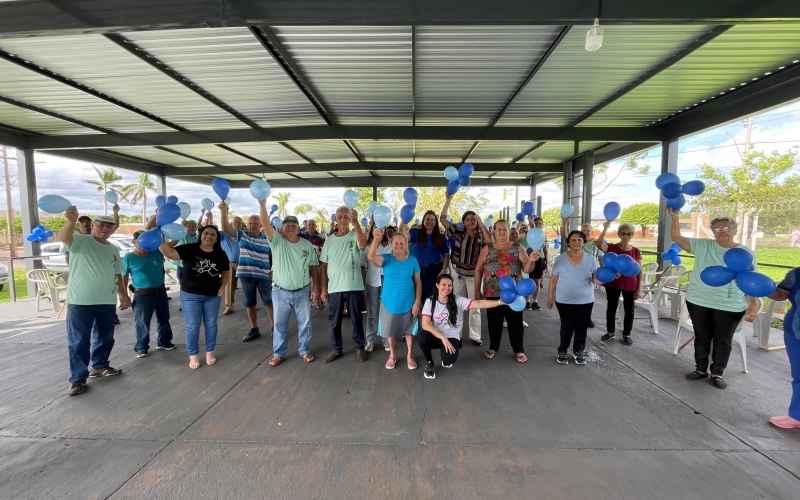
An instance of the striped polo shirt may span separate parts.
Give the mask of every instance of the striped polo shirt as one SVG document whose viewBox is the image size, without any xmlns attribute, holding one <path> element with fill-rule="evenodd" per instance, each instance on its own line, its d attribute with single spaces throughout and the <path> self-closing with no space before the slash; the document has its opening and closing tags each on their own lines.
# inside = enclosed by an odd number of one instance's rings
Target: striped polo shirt
<svg viewBox="0 0 800 500">
<path fill-rule="evenodd" d="M 239 247 L 240 251 L 236 276 L 238 278 L 242 278 L 271 279 L 267 272 L 271 269 L 271 249 L 265 235 L 261 234 L 255 237 L 246 231 L 242 231 L 239 238 Z"/>
<path fill-rule="evenodd" d="M 452 261 L 456 268 L 457 273 L 464 276 L 471 277 L 475 275 L 475 268 L 482 249 L 486 243 L 484 235 L 480 227 L 476 227 L 474 237 L 469 236 L 466 229 L 460 229 L 454 224 L 449 224 L 447 233 L 453 237 L 455 244 L 453 250 L 453 254 Z"/>
</svg>

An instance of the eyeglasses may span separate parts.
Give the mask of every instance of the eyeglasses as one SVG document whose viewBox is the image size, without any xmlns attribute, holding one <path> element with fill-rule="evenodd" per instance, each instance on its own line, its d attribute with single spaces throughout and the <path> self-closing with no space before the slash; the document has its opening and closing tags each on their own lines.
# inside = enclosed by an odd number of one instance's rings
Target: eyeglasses
<svg viewBox="0 0 800 500">
<path fill-rule="evenodd" d="M 717 228 L 712 228 L 712 230 L 714 233 L 727 232 L 731 230 L 734 226 L 727 226 L 723 227 Z"/>
<path fill-rule="evenodd" d="M 623 232 L 618 234 L 621 236 L 633 236 L 634 234 L 635 233 L 627 232 Z"/>
</svg>

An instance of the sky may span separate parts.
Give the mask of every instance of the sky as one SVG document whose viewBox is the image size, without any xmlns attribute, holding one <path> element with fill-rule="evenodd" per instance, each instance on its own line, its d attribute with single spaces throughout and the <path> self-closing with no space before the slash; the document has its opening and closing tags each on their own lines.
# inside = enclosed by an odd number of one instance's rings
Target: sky
<svg viewBox="0 0 800 500">
<path fill-rule="evenodd" d="M 699 165 L 708 164 L 719 170 L 732 169 L 741 163 L 737 148 L 744 149 L 746 131 L 745 120 L 740 120 L 684 138 L 679 141 L 678 173 L 684 183 L 697 177 Z M 94 187 L 84 183 L 83 179 L 97 178 L 90 164 L 37 153 L 36 163 L 38 195 L 59 194 L 70 200 L 83 213 L 103 213 L 102 195 Z M 800 101 L 755 115 L 751 141 L 753 149 L 768 152 L 776 150 L 782 152 L 800 145 Z M 639 165 L 651 165 L 651 173 L 646 175 L 625 172 L 606 190 L 593 199 L 593 219 L 602 219 L 602 209 L 606 202 L 617 201 L 624 207 L 637 203 L 658 200 L 658 192 L 653 182 L 660 171 L 661 147 L 650 149 Z M 291 189 L 292 194 L 288 207 L 289 214 L 299 203 L 310 203 L 315 206 L 325 206 L 330 210 L 342 204 L 343 188 Z M 211 187 L 168 178 L 167 191 L 192 205 L 194 217 L 199 215 L 201 199 L 207 197 L 217 201 Z M 246 189 L 231 190 L 231 208 L 238 214 L 258 213 L 258 204 Z M 543 209 L 561 205 L 561 189 L 551 182 L 537 187 L 537 195 L 543 196 Z M 503 187 L 487 187 L 490 202 L 482 215 L 486 216 L 514 202 L 513 194 L 503 203 Z M 139 173 L 123 169 L 115 169 L 123 178 L 123 184 L 135 182 Z M 121 214 L 136 215 L 141 213 L 141 206 L 132 207 L 124 201 L 121 205 Z M 16 181 L 12 187 L 12 196 L 15 210 L 19 209 L 18 185 Z M 625 161 L 621 159 L 608 164 L 611 178 Z M 528 198 L 529 187 L 519 187 L 520 199 Z M 16 164 L 11 162 L 11 178 L 16 180 Z M 152 215 L 153 203 L 148 199 L 148 213 Z M 800 170 L 797 164 L 793 171 Z M 443 178 L 442 190 L 446 186 Z"/>
</svg>

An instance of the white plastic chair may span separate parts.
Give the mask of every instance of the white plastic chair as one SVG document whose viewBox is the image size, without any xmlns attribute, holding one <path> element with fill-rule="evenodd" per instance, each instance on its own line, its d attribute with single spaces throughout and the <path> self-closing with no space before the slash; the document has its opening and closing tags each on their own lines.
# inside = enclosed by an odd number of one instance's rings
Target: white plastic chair
<svg viewBox="0 0 800 500">
<path fill-rule="evenodd" d="M 772 318 L 776 315 L 785 315 L 786 311 L 786 305 L 787 301 L 777 301 L 771 300 L 767 306 L 763 306 L 763 299 L 762 305 L 756 318 L 753 323 L 753 336 L 758 338 L 759 347 L 766 350 L 775 350 L 785 348 L 785 346 L 781 346 L 769 347 L 769 340 Z"/>
<path fill-rule="evenodd" d="M 46 297 L 50 298 L 52 309 L 57 315 L 57 319 L 64 309 L 59 310 L 60 300 L 60 293 L 67 290 L 66 281 L 57 284 L 55 277 L 48 270 L 42 269 L 28 271 L 27 275 L 27 279 L 36 284 L 36 312 L 49 309 L 51 308 L 41 308 L 41 301 Z"/>
<path fill-rule="evenodd" d="M 665 272 L 660 281 L 665 281 L 660 298 L 660 305 L 666 305 L 666 299 L 669 298 L 671 311 L 670 318 L 677 320 L 679 316 L 679 307 L 681 303 L 681 290 L 679 286 L 679 283 L 682 277 L 687 275 L 691 277 L 691 271 L 687 271 L 683 266 L 673 266 L 676 268 L 683 268 L 683 271 L 669 275 Z"/>
<path fill-rule="evenodd" d="M 647 286 L 648 287 L 654 284 L 654 282 L 652 278 L 657 277 L 663 272 L 658 271 L 658 263 L 649 263 L 641 266 L 642 271 L 643 275 L 643 287 Z"/>
<path fill-rule="evenodd" d="M 662 291 L 665 284 L 668 280 L 663 279 L 656 282 L 652 288 L 642 290 L 643 297 L 634 301 L 634 306 L 642 308 L 646 310 L 648 314 L 648 318 L 655 334 L 659 333 L 658 318 L 659 302 Z M 616 321 L 621 325 L 624 312 L 623 301 L 621 298 L 617 308 Z M 670 279 L 677 279 L 677 276 Z"/>
</svg>

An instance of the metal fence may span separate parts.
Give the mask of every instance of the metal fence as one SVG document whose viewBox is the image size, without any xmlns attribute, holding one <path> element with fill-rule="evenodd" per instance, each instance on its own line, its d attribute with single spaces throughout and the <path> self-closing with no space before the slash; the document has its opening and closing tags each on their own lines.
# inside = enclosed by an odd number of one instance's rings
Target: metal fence
<svg viewBox="0 0 800 500">
<path fill-rule="evenodd" d="M 754 249 L 760 244 L 768 244 L 772 246 L 781 246 L 800 247 L 800 199 L 790 199 L 765 202 L 719 204 L 709 208 L 708 213 L 709 221 L 716 217 L 727 216 L 735 218 L 738 223 L 738 241 Z M 707 226 L 702 228 L 706 236 L 711 236 L 710 230 Z"/>
</svg>

